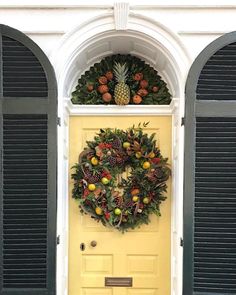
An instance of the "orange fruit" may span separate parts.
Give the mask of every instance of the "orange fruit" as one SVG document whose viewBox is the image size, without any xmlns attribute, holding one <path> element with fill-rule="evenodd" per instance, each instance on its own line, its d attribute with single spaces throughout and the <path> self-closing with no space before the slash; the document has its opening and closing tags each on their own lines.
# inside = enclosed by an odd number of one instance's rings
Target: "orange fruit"
<svg viewBox="0 0 236 295">
<path fill-rule="evenodd" d="M 102 97 L 103 101 L 106 102 L 110 102 L 112 99 L 112 95 L 108 92 L 107 92 L 103 94 Z"/>
<path fill-rule="evenodd" d="M 132 196 L 137 195 L 140 193 L 140 190 L 136 188 L 134 188 L 133 190 L 132 188 L 131 195 L 134 195 Z"/>
<path fill-rule="evenodd" d="M 146 161 L 145 161 L 142 166 L 144 170 L 145 169 L 149 169 L 151 165 L 150 162 Z"/>
<path fill-rule="evenodd" d="M 142 97 L 139 95 L 134 95 L 132 99 L 135 104 L 140 104 L 142 101 Z"/>
<path fill-rule="evenodd" d="M 148 158 L 154 158 L 155 157 L 155 153 L 153 152 L 154 151 L 150 152 L 148 156 L 150 157 Z"/>
<path fill-rule="evenodd" d="M 147 88 L 148 86 L 148 81 L 144 80 L 141 80 L 140 83 L 140 87 L 143 88 Z"/>
<path fill-rule="evenodd" d="M 143 75 L 140 71 L 138 74 L 137 72 L 134 76 L 134 80 L 139 81 L 143 79 Z"/>
<path fill-rule="evenodd" d="M 137 94 L 141 96 L 142 97 L 146 96 L 148 93 L 149 92 L 145 89 L 142 88 L 138 90 Z"/>
<path fill-rule="evenodd" d="M 96 207 L 95 210 L 96 214 L 98 215 L 102 215 L 103 213 L 102 209 L 100 207 Z"/>
<path fill-rule="evenodd" d="M 92 165 L 96 166 L 97 164 L 98 166 L 98 159 L 96 157 L 92 157 L 91 160 Z"/>
<path fill-rule="evenodd" d="M 99 86 L 97 90 L 98 90 L 99 93 L 103 94 L 109 91 L 109 89 L 107 85 L 103 85 L 103 84 Z"/>
</svg>

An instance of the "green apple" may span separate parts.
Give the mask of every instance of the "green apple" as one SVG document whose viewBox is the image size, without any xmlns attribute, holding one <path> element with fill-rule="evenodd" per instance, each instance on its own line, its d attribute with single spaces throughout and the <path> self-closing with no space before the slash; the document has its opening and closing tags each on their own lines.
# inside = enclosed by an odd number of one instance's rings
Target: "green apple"
<svg viewBox="0 0 236 295">
<path fill-rule="evenodd" d="M 115 215 L 120 215 L 121 213 L 121 209 L 117 208 L 114 210 Z"/>
<path fill-rule="evenodd" d="M 109 179 L 107 177 L 103 177 L 101 180 L 101 182 L 105 185 L 109 183 Z"/>
<path fill-rule="evenodd" d="M 143 199 L 143 203 L 146 204 L 148 204 L 150 200 L 149 199 L 148 197 L 144 197 Z"/>
</svg>

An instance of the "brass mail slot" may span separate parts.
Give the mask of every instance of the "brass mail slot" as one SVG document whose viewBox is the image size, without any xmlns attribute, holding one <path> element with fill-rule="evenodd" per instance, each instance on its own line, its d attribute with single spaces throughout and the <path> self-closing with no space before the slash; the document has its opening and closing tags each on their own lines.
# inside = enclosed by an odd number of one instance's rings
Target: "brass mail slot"
<svg viewBox="0 0 236 295">
<path fill-rule="evenodd" d="M 114 287 L 132 287 L 133 283 L 133 278 L 131 277 L 105 277 L 105 286 Z"/>
</svg>

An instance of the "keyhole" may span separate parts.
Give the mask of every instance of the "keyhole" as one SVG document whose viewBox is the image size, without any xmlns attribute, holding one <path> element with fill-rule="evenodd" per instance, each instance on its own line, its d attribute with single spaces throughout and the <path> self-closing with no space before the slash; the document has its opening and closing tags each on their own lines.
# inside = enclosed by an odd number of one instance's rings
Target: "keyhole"
<svg viewBox="0 0 236 295">
<path fill-rule="evenodd" d="M 85 245 L 86 244 L 82 243 L 80 245 L 80 250 L 83 251 L 85 250 Z"/>
</svg>

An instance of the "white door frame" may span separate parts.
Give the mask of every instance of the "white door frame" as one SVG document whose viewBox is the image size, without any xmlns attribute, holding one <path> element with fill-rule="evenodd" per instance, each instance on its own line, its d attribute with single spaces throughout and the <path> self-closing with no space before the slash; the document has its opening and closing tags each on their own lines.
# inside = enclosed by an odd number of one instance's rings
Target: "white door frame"
<svg viewBox="0 0 236 295">
<path fill-rule="evenodd" d="M 171 295 L 182 295 L 182 249 L 180 245 L 180 239 L 182 238 L 183 210 L 183 133 L 181 126 L 181 119 L 184 115 L 184 91 L 185 81 L 191 61 L 185 49 L 178 36 L 162 25 L 141 15 L 135 15 L 129 12 L 125 24 L 119 24 L 117 14 L 123 15 L 128 12 L 118 6 L 114 12 L 94 18 L 73 30 L 65 36 L 50 58 L 57 76 L 59 98 L 58 112 L 61 119 L 61 125 L 58 129 L 58 220 L 57 229 L 60 236 L 60 242 L 57 253 L 57 295 L 68 295 L 68 185 L 70 170 L 68 163 L 68 140 L 69 116 L 105 115 L 110 116 L 120 115 L 127 116 L 156 116 L 165 115 L 172 116 L 173 127 L 172 136 L 172 177 L 173 181 L 172 186 L 171 254 Z M 120 49 L 118 44 L 114 47 L 107 45 L 114 43 L 115 38 L 123 38 L 132 41 L 130 50 L 124 46 L 125 51 L 138 56 L 153 65 L 157 69 L 162 77 L 167 83 L 173 97 L 172 103 L 168 106 L 102 106 L 90 106 L 72 105 L 70 101 L 70 94 L 81 72 L 77 70 L 85 70 L 105 56 L 117 53 Z M 100 51 L 93 48 L 99 48 L 98 44 L 102 45 Z M 88 60 L 89 52 L 93 56 Z"/>
</svg>

